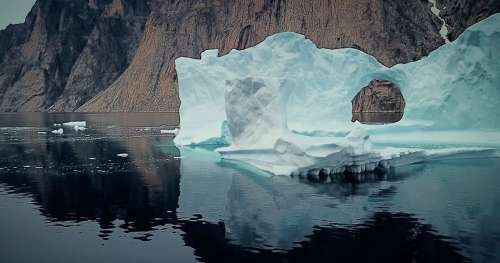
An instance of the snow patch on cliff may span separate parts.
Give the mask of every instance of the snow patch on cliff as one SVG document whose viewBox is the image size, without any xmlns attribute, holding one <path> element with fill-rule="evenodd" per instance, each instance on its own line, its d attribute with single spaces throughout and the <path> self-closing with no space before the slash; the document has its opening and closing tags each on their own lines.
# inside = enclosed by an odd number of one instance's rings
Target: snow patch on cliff
<svg viewBox="0 0 500 263">
<path fill-rule="evenodd" d="M 440 30 L 440 34 L 445 42 L 446 43 L 450 43 L 450 41 L 448 37 L 449 30 L 448 29 L 446 21 L 440 16 L 440 12 L 441 12 L 437 7 L 437 5 L 436 0 L 428 0 L 431 5 L 431 12 L 442 22 L 442 26 Z"/>
</svg>

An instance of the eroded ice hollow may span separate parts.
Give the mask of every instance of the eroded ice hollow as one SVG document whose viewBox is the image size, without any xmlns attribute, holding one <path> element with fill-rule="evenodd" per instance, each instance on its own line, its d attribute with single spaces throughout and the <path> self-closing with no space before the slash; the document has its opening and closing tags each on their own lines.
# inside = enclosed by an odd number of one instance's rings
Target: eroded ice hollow
<svg viewBox="0 0 500 263">
<path fill-rule="evenodd" d="M 242 51 L 233 50 L 227 55 L 218 58 L 217 50 L 204 51 L 201 59 L 180 58 L 176 60 L 180 97 L 182 102 L 180 110 L 181 128 L 174 142 L 179 145 L 220 144 L 218 151 L 223 158 L 242 161 L 274 174 L 321 174 L 347 171 L 357 173 L 435 159 L 496 156 L 496 149 L 470 146 L 499 145 L 500 135 L 500 14 L 496 14 L 469 28 L 455 41 L 444 45 L 421 60 L 388 68 L 378 62 L 375 58 L 356 49 L 319 50 L 313 42 L 296 33 L 280 33 L 272 36 L 256 46 Z M 406 101 L 405 115 L 399 123 L 380 126 L 366 126 L 351 122 L 351 99 L 374 79 L 390 81 L 399 87 Z M 406 140 L 417 146 L 427 143 L 440 146 L 433 148 L 373 147 L 372 142 L 397 145 Z M 457 145 L 468 145 L 458 149 Z"/>
</svg>

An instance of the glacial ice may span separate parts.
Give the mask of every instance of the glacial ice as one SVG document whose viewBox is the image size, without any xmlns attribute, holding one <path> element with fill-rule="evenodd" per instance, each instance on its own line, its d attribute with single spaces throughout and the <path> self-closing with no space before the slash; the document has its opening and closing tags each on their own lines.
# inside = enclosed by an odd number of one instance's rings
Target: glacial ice
<svg viewBox="0 0 500 263">
<path fill-rule="evenodd" d="M 176 129 L 166 130 L 160 130 L 160 134 L 166 134 L 177 135 L 179 131 L 179 130 L 177 127 Z M 144 129 L 147 131 L 151 129 L 149 128 Z"/>
<path fill-rule="evenodd" d="M 86 130 L 86 121 L 74 121 L 72 122 L 68 122 L 61 124 L 64 126 L 71 127 L 76 131 L 81 131 Z"/>
<path fill-rule="evenodd" d="M 59 128 L 59 129 L 51 131 L 51 133 L 59 135 L 62 135 L 64 132 L 62 128 Z"/>
<path fill-rule="evenodd" d="M 206 50 L 199 59 L 180 58 L 176 60 L 179 83 L 181 128 L 175 140 L 177 145 L 208 144 L 224 144 L 228 146 L 217 150 L 225 158 L 240 160 L 275 174 L 305 173 L 336 172 L 348 169 L 352 172 L 370 171 L 385 166 L 394 166 L 438 158 L 495 155 L 491 150 L 484 148 L 455 148 L 435 150 L 429 149 L 372 148 L 369 142 L 383 137 L 389 145 L 391 141 L 391 134 L 399 135 L 411 132 L 422 135 L 428 132 L 466 132 L 473 135 L 477 132 L 491 132 L 497 135 L 500 129 L 500 87 L 500 14 L 496 14 L 469 28 L 455 41 L 444 45 L 421 60 L 388 68 L 381 64 L 373 57 L 355 49 L 318 49 L 313 42 L 296 33 L 281 33 L 271 36 L 256 46 L 242 51 L 234 50 L 225 56 L 218 57 L 218 50 Z M 385 79 L 393 82 L 400 87 L 407 103 L 403 120 L 398 123 L 380 126 L 364 126 L 358 123 L 351 123 L 351 100 L 359 90 L 374 79 Z M 463 144 L 476 139 L 463 136 Z"/>
</svg>

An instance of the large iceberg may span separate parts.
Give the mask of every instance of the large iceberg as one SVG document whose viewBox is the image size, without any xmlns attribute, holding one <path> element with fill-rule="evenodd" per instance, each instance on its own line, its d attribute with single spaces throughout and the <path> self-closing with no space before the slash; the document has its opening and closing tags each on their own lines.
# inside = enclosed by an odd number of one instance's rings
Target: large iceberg
<svg viewBox="0 0 500 263">
<path fill-rule="evenodd" d="M 216 49 L 203 52 L 201 59 L 180 58 L 175 61 L 179 82 L 181 129 L 175 140 L 177 145 L 213 144 L 229 146 L 218 149 L 224 158 L 240 160 L 275 174 L 306 173 L 311 174 L 340 172 L 346 169 L 352 172 L 360 172 L 432 159 L 459 156 L 482 156 L 493 153 L 488 149 L 476 148 L 430 149 L 373 148 L 369 136 L 383 134 L 385 139 L 407 132 L 466 131 L 473 137 L 476 131 L 497 132 L 500 128 L 500 44 L 500 14 L 496 14 L 469 28 L 455 41 L 442 46 L 421 60 L 388 68 L 378 62 L 375 58 L 356 49 L 319 50 L 313 42 L 296 33 L 281 33 L 271 36 L 255 47 L 240 51 L 235 50 L 220 58 Z M 399 86 L 407 103 L 404 117 L 401 122 L 382 126 L 363 126 L 358 123 L 351 123 L 351 100 L 361 88 L 374 79 L 387 79 Z M 463 143 L 474 138 L 462 136 Z"/>
</svg>

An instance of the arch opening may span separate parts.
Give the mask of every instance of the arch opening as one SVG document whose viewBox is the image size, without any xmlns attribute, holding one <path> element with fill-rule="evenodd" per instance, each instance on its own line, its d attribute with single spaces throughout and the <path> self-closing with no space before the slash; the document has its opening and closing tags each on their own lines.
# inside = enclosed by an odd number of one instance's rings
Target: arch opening
<svg viewBox="0 0 500 263">
<path fill-rule="evenodd" d="M 403 117 L 406 103 L 399 87 L 391 81 L 384 79 L 374 79 L 366 86 L 359 91 L 352 100 L 352 122 L 358 121 L 361 123 L 371 125 L 394 123 L 399 122 Z"/>
</svg>

